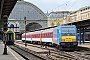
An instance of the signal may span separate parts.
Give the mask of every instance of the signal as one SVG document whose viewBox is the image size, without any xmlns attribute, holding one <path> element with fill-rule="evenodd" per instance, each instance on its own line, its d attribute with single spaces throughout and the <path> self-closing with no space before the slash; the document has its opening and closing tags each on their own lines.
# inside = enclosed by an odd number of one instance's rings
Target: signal
<svg viewBox="0 0 90 60">
<path fill-rule="evenodd" d="M 8 23 L 7 25 L 8 20 L 7 17 L 4 17 L 3 20 L 3 30 L 6 31 L 8 30 Z"/>
</svg>

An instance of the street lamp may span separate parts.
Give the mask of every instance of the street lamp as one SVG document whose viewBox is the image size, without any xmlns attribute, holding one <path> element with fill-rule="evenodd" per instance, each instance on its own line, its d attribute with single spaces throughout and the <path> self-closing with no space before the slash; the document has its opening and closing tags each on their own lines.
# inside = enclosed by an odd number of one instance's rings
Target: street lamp
<svg viewBox="0 0 90 60">
<path fill-rule="evenodd" d="M 25 27 L 24 25 L 25 35 L 25 46 L 27 46 L 26 41 L 26 17 L 24 17 L 24 21 Z"/>
</svg>

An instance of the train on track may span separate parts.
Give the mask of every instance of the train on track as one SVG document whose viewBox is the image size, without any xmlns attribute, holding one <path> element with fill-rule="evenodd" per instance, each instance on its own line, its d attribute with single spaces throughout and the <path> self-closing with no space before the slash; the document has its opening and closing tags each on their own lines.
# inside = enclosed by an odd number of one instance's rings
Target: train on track
<svg viewBox="0 0 90 60">
<path fill-rule="evenodd" d="M 46 28 L 33 31 L 25 33 L 22 34 L 22 41 L 24 42 L 25 41 L 29 41 L 31 43 L 35 43 L 49 45 L 57 46 L 58 48 L 62 50 L 62 49 L 65 50 L 72 50 L 76 48 L 78 44 L 77 37 L 77 29 L 75 25 L 67 25 L 65 26 L 51 27 Z"/>
<path fill-rule="evenodd" d="M 4 37 L 3 42 L 7 44 L 8 45 L 14 45 L 14 41 L 16 40 L 16 36 L 14 31 L 10 30 L 6 30 L 8 31 L 5 33 L 4 32 Z"/>
</svg>

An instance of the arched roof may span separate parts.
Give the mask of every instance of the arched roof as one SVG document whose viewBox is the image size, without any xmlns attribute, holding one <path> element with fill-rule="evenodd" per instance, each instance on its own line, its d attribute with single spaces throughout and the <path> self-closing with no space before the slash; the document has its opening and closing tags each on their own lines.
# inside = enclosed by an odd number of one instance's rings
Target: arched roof
<svg viewBox="0 0 90 60">
<path fill-rule="evenodd" d="M 26 17 L 26 19 L 29 20 L 47 20 L 47 17 L 38 7 L 31 3 L 24 1 L 18 1 L 16 4 L 9 17 L 9 20 L 24 20 L 25 15 Z"/>
</svg>

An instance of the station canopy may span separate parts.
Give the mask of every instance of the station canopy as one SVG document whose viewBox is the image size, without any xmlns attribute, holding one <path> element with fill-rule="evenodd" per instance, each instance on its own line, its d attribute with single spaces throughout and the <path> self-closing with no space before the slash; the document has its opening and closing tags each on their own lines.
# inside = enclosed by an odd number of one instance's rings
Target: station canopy
<svg viewBox="0 0 90 60">
<path fill-rule="evenodd" d="M 7 15 L 9 17 L 10 14 L 17 1 L 18 0 L 0 0 L 0 9 L 1 7 L 0 11 L 0 19 L 3 19 L 1 17 L 4 17 L 2 16 Z"/>
</svg>

